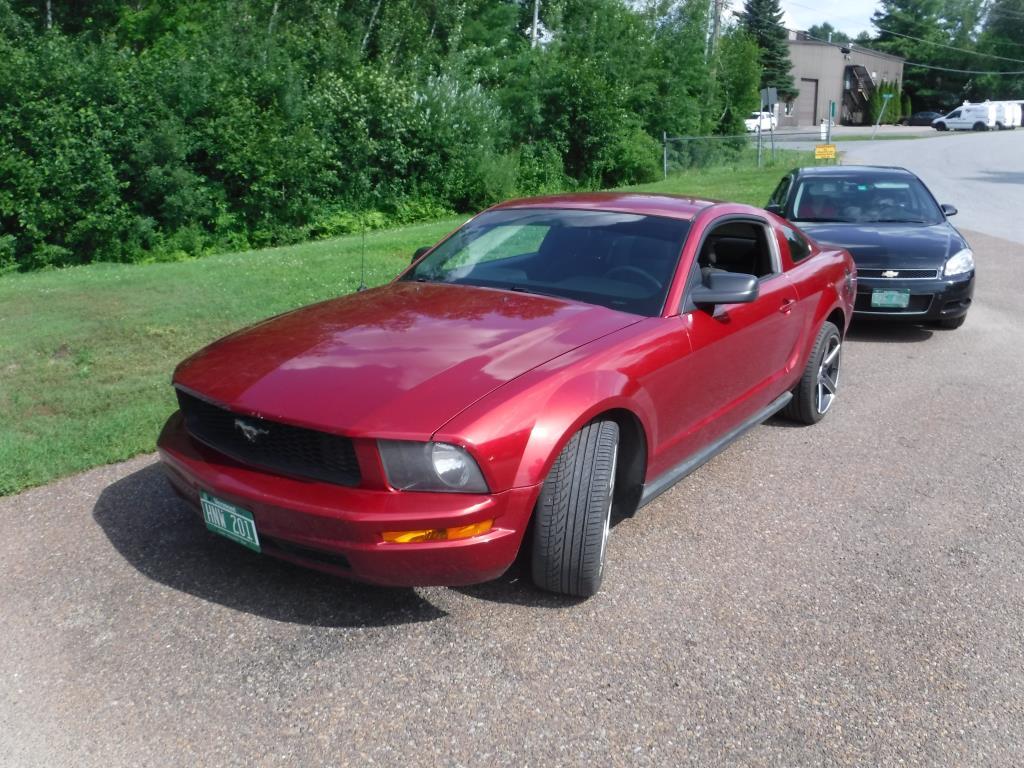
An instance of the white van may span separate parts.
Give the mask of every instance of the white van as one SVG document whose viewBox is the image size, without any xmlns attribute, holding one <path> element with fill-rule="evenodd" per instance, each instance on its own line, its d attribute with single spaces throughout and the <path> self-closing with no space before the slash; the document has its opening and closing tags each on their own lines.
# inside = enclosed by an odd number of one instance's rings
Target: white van
<svg viewBox="0 0 1024 768">
<path fill-rule="evenodd" d="M 936 118 L 931 125 L 938 131 L 953 130 L 968 130 L 983 131 L 1002 127 L 997 119 L 997 113 L 996 104 L 989 102 L 978 104 L 964 104 L 943 117 Z"/>
<path fill-rule="evenodd" d="M 1021 105 L 1017 102 L 1008 101 L 1004 102 L 995 102 L 996 106 L 996 111 L 997 127 L 1003 129 L 1014 129 L 1021 125 Z"/>
</svg>

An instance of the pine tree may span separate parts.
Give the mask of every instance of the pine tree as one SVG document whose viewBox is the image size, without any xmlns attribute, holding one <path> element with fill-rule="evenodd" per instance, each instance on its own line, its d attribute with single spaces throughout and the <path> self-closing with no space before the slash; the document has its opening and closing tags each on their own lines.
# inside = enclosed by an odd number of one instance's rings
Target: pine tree
<svg viewBox="0 0 1024 768">
<path fill-rule="evenodd" d="M 781 100 L 792 100 L 798 93 L 791 73 L 792 65 L 789 56 L 787 40 L 788 32 L 782 22 L 783 14 L 778 0 L 746 0 L 741 17 L 743 26 L 758 44 L 762 69 L 761 87 L 776 87 Z"/>
</svg>

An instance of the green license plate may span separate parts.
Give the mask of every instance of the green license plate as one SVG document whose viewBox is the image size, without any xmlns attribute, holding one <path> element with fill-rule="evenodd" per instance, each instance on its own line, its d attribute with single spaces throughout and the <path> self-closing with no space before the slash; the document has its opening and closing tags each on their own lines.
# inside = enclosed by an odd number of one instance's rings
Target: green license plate
<svg viewBox="0 0 1024 768">
<path fill-rule="evenodd" d="M 261 552 L 260 542 L 256 529 L 254 518 L 251 512 L 201 491 L 200 496 L 201 505 L 206 526 L 210 530 L 247 547 L 257 552 Z"/>
<path fill-rule="evenodd" d="M 909 305 L 910 295 L 910 290 L 873 290 L 871 298 L 871 306 L 881 308 L 905 308 Z"/>
</svg>

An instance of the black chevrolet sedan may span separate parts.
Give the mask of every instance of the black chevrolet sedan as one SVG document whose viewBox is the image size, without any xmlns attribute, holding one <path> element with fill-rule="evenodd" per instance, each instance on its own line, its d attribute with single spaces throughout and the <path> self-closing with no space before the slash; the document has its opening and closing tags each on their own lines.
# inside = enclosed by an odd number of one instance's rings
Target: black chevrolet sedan
<svg viewBox="0 0 1024 768">
<path fill-rule="evenodd" d="M 936 324 L 948 328 L 957 328 L 964 322 L 972 300 L 975 274 L 974 255 L 962 235 L 947 221 L 957 210 L 951 205 L 939 205 L 920 179 L 903 168 L 863 166 L 831 166 L 794 169 L 782 179 L 765 208 L 794 222 L 815 240 L 848 249 L 858 266 L 855 314 Z"/>
</svg>

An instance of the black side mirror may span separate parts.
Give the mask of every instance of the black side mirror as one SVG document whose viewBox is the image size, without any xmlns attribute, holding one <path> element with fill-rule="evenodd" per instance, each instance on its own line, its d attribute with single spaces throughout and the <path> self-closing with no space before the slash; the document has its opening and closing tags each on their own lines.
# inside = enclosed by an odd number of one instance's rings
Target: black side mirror
<svg viewBox="0 0 1024 768">
<path fill-rule="evenodd" d="M 946 217 L 950 217 L 955 215 L 958 213 L 958 209 L 954 206 L 950 204 L 943 204 L 940 206 L 942 211 Z"/>
<path fill-rule="evenodd" d="M 771 203 L 765 206 L 765 211 L 778 215 L 782 216 L 782 209 L 780 205 L 775 203 Z"/>
<path fill-rule="evenodd" d="M 420 257 L 432 249 L 432 246 L 422 246 L 424 247 L 417 248 L 412 257 L 411 263 L 415 263 Z"/>
<path fill-rule="evenodd" d="M 699 308 L 712 308 L 719 304 L 749 303 L 757 299 L 759 294 L 759 286 L 758 279 L 752 275 L 726 272 L 710 272 L 701 284 L 696 286 L 690 293 L 690 301 Z"/>
</svg>

